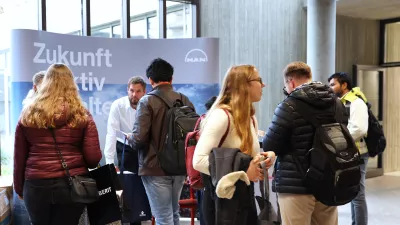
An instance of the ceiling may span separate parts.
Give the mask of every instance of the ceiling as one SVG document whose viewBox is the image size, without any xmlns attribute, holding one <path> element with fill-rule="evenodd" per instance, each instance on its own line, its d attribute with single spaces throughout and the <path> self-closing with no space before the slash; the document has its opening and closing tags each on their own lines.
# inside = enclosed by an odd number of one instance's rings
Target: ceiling
<svg viewBox="0 0 400 225">
<path fill-rule="evenodd" d="M 371 19 L 375 19 L 379 20 L 400 17 L 400 0 L 337 0 L 337 14 L 342 15 L 359 18 Z"/>
</svg>

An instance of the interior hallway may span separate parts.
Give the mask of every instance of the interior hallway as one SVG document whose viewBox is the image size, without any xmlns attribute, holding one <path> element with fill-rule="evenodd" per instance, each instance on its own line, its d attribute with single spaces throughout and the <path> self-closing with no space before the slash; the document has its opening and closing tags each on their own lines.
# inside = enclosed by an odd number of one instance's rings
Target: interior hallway
<svg viewBox="0 0 400 225">
<path fill-rule="evenodd" d="M 367 179 L 367 196 L 369 215 L 369 225 L 400 225 L 400 172 L 386 174 L 380 177 Z M 347 205 L 339 207 L 339 225 L 351 225 L 351 216 L 350 205 Z M 185 219 L 186 220 L 181 222 L 181 225 L 188 225 L 191 223 Z M 141 224 L 147 225 L 152 223 L 145 222 Z M 197 222 L 194 224 L 198 225 L 201 223 Z"/>
</svg>

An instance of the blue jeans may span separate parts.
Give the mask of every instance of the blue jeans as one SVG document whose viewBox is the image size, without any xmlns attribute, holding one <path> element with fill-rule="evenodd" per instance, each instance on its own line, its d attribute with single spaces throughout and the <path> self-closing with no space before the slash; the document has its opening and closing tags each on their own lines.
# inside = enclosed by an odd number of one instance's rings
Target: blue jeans
<svg viewBox="0 0 400 225">
<path fill-rule="evenodd" d="M 186 176 L 141 176 L 148 197 L 152 213 L 156 220 L 156 225 L 179 225 L 179 219 L 180 217 L 179 212 L 180 208 L 179 205 L 179 201 Z"/>
<path fill-rule="evenodd" d="M 364 162 L 364 164 L 360 166 L 361 172 L 360 190 L 358 194 L 355 199 L 352 200 L 351 205 L 352 221 L 352 225 L 367 225 L 368 223 L 368 212 L 366 199 L 365 194 L 365 184 L 366 174 L 369 155 L 365 154 L 361 157 Z"/>
</svg>

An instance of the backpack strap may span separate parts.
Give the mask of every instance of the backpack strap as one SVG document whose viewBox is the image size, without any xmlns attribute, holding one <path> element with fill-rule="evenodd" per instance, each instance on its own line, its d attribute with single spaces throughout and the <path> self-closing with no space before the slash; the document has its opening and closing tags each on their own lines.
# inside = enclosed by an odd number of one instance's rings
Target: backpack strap
<svg viewBox="0 0 400 225">
<path fill-rule="evenodd" d="M 313 114 L 313 110 L 309 110 L 315 108 L 303 101 L 295 99 L 296 103 L 296 111 L 307 121 L 311 123 L 314 128 L 318 128 L 322 125 L 320 116 L 326 115 L 330 115 L 335 119 L 333 120 L 337 121 L 336 114 L 338 101 L 342 104 L 338 98 L 336 98 L 334 104 L 333 109 L 329 109 L 322 112 L 314 113 Z M 297 155 L 293 154 L 292 153 L 292 158 L 296 166 L 303 178 L 306 176 L 306 172 L 302 166 L 299 159 Z"/>
<path fill-rule="evenodd" d="M 158 90 L 155 90 L 150 92 L 146 95 L 150 95 L 155 96 L 162 100 L 168 107 L 169 108 L 173 108 L 173 103 L 172 105 L 171 101 L 164 97 L 166 96 L 162 95 L 161 94 Z"/>
<path fill-rule="evenodd" d="M 182 106 L 184 105 L 183 101 L 182 97 L 183 98 L 181 93 L 179 93 L 180 97 L 175 100 L 175 102 L 172 102 L 165 97 L 165 96 L 161 94 L 159 90 L 154 90 L 150 92 L 146 95 L 150 95 L 155 96 L 162 100 L 168 107 L 169 109 L 174 107 L 176 101 L 180 102 L 182 105 Z"/>
</svg>

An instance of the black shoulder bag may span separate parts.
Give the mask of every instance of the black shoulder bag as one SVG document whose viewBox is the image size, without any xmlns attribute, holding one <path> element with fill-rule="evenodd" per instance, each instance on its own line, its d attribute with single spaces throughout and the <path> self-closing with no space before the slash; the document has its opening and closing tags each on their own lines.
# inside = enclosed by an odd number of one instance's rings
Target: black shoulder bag
<svg viewBox="0 0 400 225">
<path fill-rule="evenodd" d="M 62 167 L 65 169 L 68 179 L 71 190 L 71 197 L 73 202 L 80 203 L 86 203 L 84 204 L 92 203 L 98 200 L 99 196 L 97 186 L 96 180 L 93 179 L 89 177 L 76 175 L 77 176 L 71 176 L 69 170 L 69 169 L 64 159 L 56 141 L 54 130 L 51 127 L 50 130 L 52 134 L 57 152 L 61 160 Z"/>
</svg>

